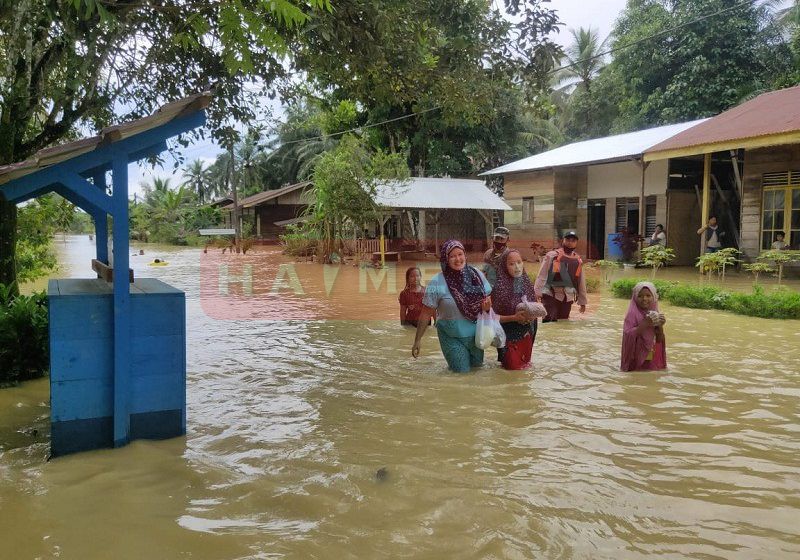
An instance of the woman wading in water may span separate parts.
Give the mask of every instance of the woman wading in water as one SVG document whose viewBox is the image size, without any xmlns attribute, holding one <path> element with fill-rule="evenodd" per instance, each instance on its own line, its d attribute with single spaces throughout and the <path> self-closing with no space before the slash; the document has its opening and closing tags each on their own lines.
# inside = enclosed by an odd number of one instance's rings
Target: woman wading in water
<svg viewBox="0 0 800 560">
<path fill-rule="evenodd" d="M 658 294 L 655 286 L 649 282 L 640 282 L 633 288 L 632 296 L 624 322 L 623 329 L 620 371 L 655 370 L 661 370 L 667 368 L 663 326 L 665 319 L 658 306 Z"/>
<path fill-rule="evenodd" d="M 433 277 L 426 288 L 412 351 L 413 358 L 419 357 L 421 341 L 431 317 L 437 316 L 436 327 L 441 349 L 451 371 L 462 373 L 469 372 L 471 368 L 482 365 L 484 358 L 484 351 L 475 345 L 476 321 L 481 310 L 487 311 L 491 308 L 490 285 L 482 273 L 475 268 L 467 264 L 464 246 L 458 240 L 448 240 L 441 246 L 440 255 L 442 272 Z"/>
</svg>

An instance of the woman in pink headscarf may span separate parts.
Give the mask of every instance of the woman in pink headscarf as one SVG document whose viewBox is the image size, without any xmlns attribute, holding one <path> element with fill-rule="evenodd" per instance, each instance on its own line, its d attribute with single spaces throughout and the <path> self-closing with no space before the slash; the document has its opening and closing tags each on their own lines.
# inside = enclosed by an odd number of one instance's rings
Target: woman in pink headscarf
<svg viewBox="0 0 800 560">
<path fill-rule="evenodd" d="M 633 289 L 631 301 L 624 321 L 623 330 L 620 371 L 655 370 L 666 369 L 665 337 L 663 329 L 664 315 L 660 313 L 658 305 L 658 294 L 655 286 L 649 282 L 639 282 Z"/>
</svg>

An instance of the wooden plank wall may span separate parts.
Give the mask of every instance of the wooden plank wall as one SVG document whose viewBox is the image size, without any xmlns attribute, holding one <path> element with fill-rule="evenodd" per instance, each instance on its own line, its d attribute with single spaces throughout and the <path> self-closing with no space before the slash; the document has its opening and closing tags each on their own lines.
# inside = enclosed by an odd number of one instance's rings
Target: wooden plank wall
<svg viewBox="0 0 800 560">
<path fill-rule="evenodd" d="M 588 166 L 580 166 L 578 167 L 569 167 L 556 169 L 554 181 L 555 205 L 555 231 L 556 239 L 568 230 L 575 230 L 579 236 L 578 252 L 586 256 L 588 228 L 588 208 L 578 208 L 578 199 L 587 199 L 588 171 Z"/>
<path fill-rule="evenodd" d="M 761 181 L 763 173 L 778 172 L 783 172 L 800 168 L 800 145 L 791 145 L 774 147 L 745 151 L 743 182 L 743 193 L 741 217 L 741 229 L 742 245 L 741 249 L 748 260 L 754 259 L 760 252 L 762 193 Z"/>
<path fill-rule="evenodd" d="M 510 245 L 520 250 L 525 258 L 531 260 L 535 258 L 534 253 L 530 249 L 531 242 L 536 242 L 544 244 L 549 247 L 553 242 L 555 234 L 554 214 L 535 212 L 533 224 L 522 224 L 522 197 L 554 197 L 554 174 L 552 170 L 511 174 L 504 176 L 504 197 L 507 204 L 512 207 L 512 211 L 505 211 L 504 224 L 510 230 L 511 236 Z"/>
</svg>

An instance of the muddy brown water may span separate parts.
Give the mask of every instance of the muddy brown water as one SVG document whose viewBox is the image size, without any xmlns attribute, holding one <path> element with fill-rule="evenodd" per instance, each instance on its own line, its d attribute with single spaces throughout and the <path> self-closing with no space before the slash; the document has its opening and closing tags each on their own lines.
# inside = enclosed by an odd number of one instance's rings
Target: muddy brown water
<svg viewBox="0 0 800 560">
<path fill-rule="evenodd" d="M 46 378 L 0 392 L 0 558 L 25 559 L 444 558 L 800 558 L 800 322 L 767 320 L 666 306 L 669 371 L 626 374 L 617 371 L 621 321 L 628 302 L 601 295 L 592 297 L 591 314 L 581 320 L 541 326 L 531 372 L 505 372 L 491 363 L 469 375 L 448 374 L 433 331 L 428 331 L 419 360 L 409 357 L 413 333 L 395 324 L 396 294 L 375 291 L 356 297 L 361 270 L 344 266 L 329 297 L 320 265 L 300 264 L 295 269 L 304 294 L 295 294 L 288 275 L 278 294 L 270 293 L 284 258 L 267 250 L 252 254 L 254 299 L 232 286 L 227 317 L 218 287 L 203 276 L 204 258 L 199 250 L 146 246 L 146 256 L 130 258 L 137 275 L 161 278 L 187 292 L 188 436 L 166 441 L 137 441 L 124 448 L 84 453 L 48 461 L 49 384 Z M 64 266 L 59 276 L 88 276 L 92 247 L 87 237 L 73 237 L 57 247 Z M 260 309 L 261 316 L 231 317 L 249 308 L 241 299 Z M 241 276 L 235 256 L 226 258 L 229 276 Z M 146 267 L 155 256 L 169 261 L 167 268 Z M 219 271 L 220 255 L 210 261 Z"/>
</svg>

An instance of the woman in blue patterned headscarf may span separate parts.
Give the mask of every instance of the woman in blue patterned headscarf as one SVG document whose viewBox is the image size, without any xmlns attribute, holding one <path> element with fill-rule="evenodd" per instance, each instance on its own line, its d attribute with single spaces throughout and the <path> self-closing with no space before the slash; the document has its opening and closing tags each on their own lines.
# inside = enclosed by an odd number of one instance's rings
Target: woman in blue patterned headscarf
<svg viewBox="0 0 800 560">
<path fill-rule="evenodd" d="M 450 369 L 457 372 L 469 372 L 471 367 L 476 367 L 483 363 L 484 352 L 474 344 L 477 317 L 481 310 L 487 311 L 491 308 L 490 285 L 481 272 L 467 264 L 464 246 L 458 240 L 449 240 L 443 244 L 440 253 L 442 272 L 434 276 L 428 284 L 423 299 L 423 309 L 419 320 L 412 354 L 415 358 L 419 355 L 421 342 L 430 317 L 437 316 L 436 328 L 441 348 Z"/>
</svg>

